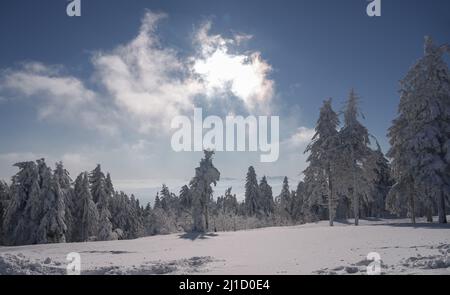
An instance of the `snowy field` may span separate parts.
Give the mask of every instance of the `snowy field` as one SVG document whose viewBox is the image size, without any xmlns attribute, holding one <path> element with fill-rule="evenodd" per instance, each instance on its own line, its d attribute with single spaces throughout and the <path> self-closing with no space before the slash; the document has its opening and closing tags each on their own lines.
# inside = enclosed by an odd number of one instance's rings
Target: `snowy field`
<svg viewBox="0 0 450 295">
<path fill-rule="evenodd" d="M 0 274 L 66 274 L 66 255 L 71 252 L 81 253 L 81 274 L 272 274 L 365 274 L 367 262 L 366 257 L 369 252 L 378 252 L 382 258 L 382 274 L 450 274 L 450 226 L 430 225 L 421 220 L 414 227 L 406 220 L 382 220 L 372 221 L 362 220 L 361 226 L 357 227 L 344 223 L 338 223 L 331 229 L 326 222 L 289 227 L 278 227 L 236 232 L 225 232 L 202 235 L 188 234 L 175 234 L 142 238 L 134 240 L 41 245 L 13 247 L 0 247 Z"/>
</svg>

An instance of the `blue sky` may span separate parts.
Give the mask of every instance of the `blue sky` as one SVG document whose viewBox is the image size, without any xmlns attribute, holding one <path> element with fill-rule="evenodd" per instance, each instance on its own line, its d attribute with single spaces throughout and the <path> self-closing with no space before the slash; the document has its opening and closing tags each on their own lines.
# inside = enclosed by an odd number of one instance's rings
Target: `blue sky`
<svg viewBox="0 0 450 295">
<path fill-rule="evenodd" d="M 264 0 L 224 1 L 190 0 L 181 1 L 167 0 L 162 1 L 82 0 L 82 16 L 70 18 L 65 13 L 66 0 L 16 0 L 0 2 L 0 178 L 8 179 L 16 170 L 10 166 L 15 161 L 46 157 L 49 161 L 64 160 L 73 175 L 101 163 L 123 187 L 132 189 L 151 179 L 156 182 L 166 179 L 188 179 L 202 154 L 196 153 L 176 154 L 170 151 L 170 138 L 162 130 L 183 100 L 183 93 L 198 92 L 197 85 L 184 76 L 186 64 L 205 61 L 221 42 L 226 42 L 226 58 L 239 57 L 251 58 L 251 68 L 261 79 L 261 87 L 256 94 L 260 104 L 270 105 L 271 112 L 281 117 L 282 146 L 279 162 L 260 164 L 255 153 L 217 153 L 216 162 L 224 177 L 243 178 L 248 165 L 255 165 L 258 173 L 274 176 L 287 175 L 296 182 L 305 166 L 305 157 L 302 153 L 317 119 L 319 109 L 324 98 L 333 97 L 336 111 L 340 111 L 350 88 L 354 87 L 362 99 L 361 109 L 365 116 L 364 123 L 386 151 L 388 143 L 385 135 L 396 112 L 398 101 L 398 82 L 406 73 L 409 67 L 422 55 L 424 35 L 431 35 L 437 43 L 450 43 L 450 2 L 446 0 L 382 0 L 382 17 L 370 18 L 366 15 L 367 0 L 295 0 L 273 1 Z M 247 105 L 239 100 L 239 94 L 228 91 L 195 101 L 208 105 L 208 113 L 243 110 Z M 128 64 L 130 69 L 138 67 L 140 74 L 131 81 L 118 78 L 117 58 Z M 137 92 L 129 93 L 130 84 L 152 94 L 146 106 L 137 105 L 131 99 Z M 142 52 L 154 58 L 141 68 L 136 64 Z M 168 89 L 174 88 L 178 94 L 172 97 Z"/>
</svg>

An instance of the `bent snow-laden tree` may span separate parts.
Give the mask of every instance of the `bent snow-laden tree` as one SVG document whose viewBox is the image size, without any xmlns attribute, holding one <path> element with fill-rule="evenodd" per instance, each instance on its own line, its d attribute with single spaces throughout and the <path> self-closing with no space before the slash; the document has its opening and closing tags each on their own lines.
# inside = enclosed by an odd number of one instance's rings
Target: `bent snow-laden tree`
<svg viewBox="0 0 450 295">
<path fill-rule="evenodd" d="M 338 175 L 338 160 L 337 156 L 338 142 L 338 133 L 337 128 L 339 124 L 339 118 L 332 108 L 331 99 L 325 101 L 320 111 L 320 116 L 317 122 L 314 135 L 311 142 L 306 149 L 304 153 L 310 153 L 307 160 L 309 165 L 304 172 L 305 177 L 306 195 L 309 196 L 304 205 L 308 208 L 305 214 L 314 216 L 316 212 L 313 208 L 317 208 L 325 205 L 328 209 L 329 220 L 330 226 L 333 226 L 338 200 L 335 188 L 335 179 Z M 327 200 L 327 204 L 323 204 L 324 196 Z M 306 216 L 307 219 L 313 219 L 313 216 Z"/>
<path fill-rule="evenodd" d="M 449 51 L 449 46 L 435 46 L 430 37 L 425 37 L 424 55 L 409 71 L 406 76 L 401 82 L 401 94 L 398 115 L 388 133 L 391 145 L 388 155 L 392 160 L 393 175 L 396 182 L 389 195 L 387 203 L 392 211 L 398 211 L 397 205 L 401 205 L 403 200 L 408 200 L 410 216 L 415 223 L 416 206 L 417 202 L 431 207 L 434 203 L 438 209 L 439 223 L 447 223 L 445 207 L 450 198 L 450 76 L 448 67 L 444 60 L 444 54 Z"/>
<path fill-rule="evenodd" d="M 204 159 L 201 159 L 200 164 L 195 170 L 195 176 L 190 183 L 190 189 L 193 199 L 193 231 L 202 232 L 208 231 L 209 227 L 209 219 L 208 207 L 212 196 L 213 190 L 211 186 L 212 184 L 216 185 L 220 178 L 220 173 L 214 166 L 212 162 L 212 158 L 215 152 L 213 151 L 204 150 Z"/>
</svg>

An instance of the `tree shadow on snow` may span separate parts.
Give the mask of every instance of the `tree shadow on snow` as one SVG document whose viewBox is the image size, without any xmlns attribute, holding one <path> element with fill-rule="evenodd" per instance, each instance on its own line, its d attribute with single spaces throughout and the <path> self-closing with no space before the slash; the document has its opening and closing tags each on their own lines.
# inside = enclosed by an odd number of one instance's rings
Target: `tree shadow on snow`
<svg viewBox="0 0 450 295">
<path fill-rule="evenodd" d="M 188 239 L 193 241 L 199 239 L 209 239 L 209 238 L 218 236 L 219 235 L 215 233 L 211 233 L 193 232 L 189 232 L 179 235 L 179 238 L 184 239 Z"/>
<path fill-rule="evenodd" d="M 450 229 L 450 224 L 427 223 L 418 223 L 414 224 L 404 222 L 406 223 L 386 223 L 374 224 L 371 226 L 389 226 L 394 227 L 411 228 L 415 228 L 434 229 Z"/>
</svg>

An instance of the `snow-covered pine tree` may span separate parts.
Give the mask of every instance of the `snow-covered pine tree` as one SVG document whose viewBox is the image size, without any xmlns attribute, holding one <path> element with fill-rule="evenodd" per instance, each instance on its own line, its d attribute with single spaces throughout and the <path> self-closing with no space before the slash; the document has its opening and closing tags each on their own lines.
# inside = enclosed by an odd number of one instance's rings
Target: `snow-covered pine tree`
<svg viewBox="0 0 450 295">
<path fill-rule="evenodd" d="M 279 196 L 276 198 L 276 202 L 280 210 L 279 213 L 284 219 L 290 221 L 292 218 L 292 197 L 291 192 L 289 186 L 288 178 L 284 176 L 282 187 L 282 189 Z"/>
<path fill-rule="evenodd" d="M 89 179 L 90 188 L 91 194 L 93 198 L 93 201 L 97 204 L 99 200 L 103 195 L 107 195 L 110 188 L 107 187 L 106 180 L 105 176 L 101 169 L 101 165 L 99 163 L 94 170 L 88 175 Z"/>
<path fill-rule="evenodd" d="M 377 144 L 377 150 L 374 151 L 375 163 L 375 175 L 374 184 L 371 191 L 371 200 L 366 207 L 367 211 L 365 215 L 373 217 L 384 217 L 386 211 L 385 209 L 386 199 L 390 189 L 393 184 L 389 162 L 384 155 L 378 143 Z"/>
<path fill-rule="evenodd" d="M 274 213 L 274 203 L 272 187 L 268 184 L 266 176 L 263 176 L 263 177 L 260 182 L 259 186 L 260 198 L 263 212 L 264 212 L 266 216 L 268 216 Z"/>
<path fill-rule="evenodd" d="M 180 200 L 180 204 L 184 211 L 185 210 L 190 210 L 192 206 L 192 196 L 188 186 L 186 185 L 185 185 L 181 188 L 179 196 Z"/>
<path fill-rule="evenodd" d="M 295 197 L 292 201 L 292 216 L 294 220 L 298 222 L 299 221 L 304 222 L 304 208 L 305 187 L 305 183 L 302 181 L 300 181 L 297 186 Z"/>
<path fill-rule="evenodd" d="M 109 198 L 111 198 L 113 197 L 115 192 L 113 184 L 111 178 L 109 171 L 106 176 L 105 182 L 106 188 L 106 192 Z"/>
<path fill-rule="evenodd" d="M 238 214 L 238 209 L 239 205 L 235 194 L 232 194 L 232 187 L 230 187 L 226 189 L 223 202 L 223 209 L 224 213 L 229 215 L 234 216 Z"/>
<path fill-rule="evenodd" d="M 93 201 L 89 186 L 89 177 L 86 171 L 80 174 L 77 178 L 75 182 L 75 186 L 74 190 L 76 203 L 75 201 L 77 215 L 76 218 L 78 226 L 76 232 L 76 241 L 87 241 L 91 239 L 96 238 L 98 231 L 98 222 L 99 216 L 96 205 Z"/>
<path fill-rule="evenodd" d="M 158 208 L 162 208 L 161 201 L 159 196 L 159 192 L 157 192 L 157 194 L 155 198 L 154 205 L 153 209 L 154 207 L 154 209 Z"/>
<path fill-rule="evenodd" d="M 144 235 L 144 209 L 140 207 L 139 202 L 132 194 L 130 198 L 124 192 L 116 192 L 111 200 L 110 213 L 113 217 L 111 220 L 114 235 L 113 236 L 114 239 L 133 239 Z M 146 210 L 148 214 L 152 214 L 154 210 Z M 158 210 L 163 210 L 159 208 Z"/>
<path fill-rule="evenodd" d="M 110 240 L 114 239 L 112 226 L 111 219 L 111 214 L 109 210 L 111 195 L 111 190 L 113 190 L 112 182 L 109 176 L 109 181 L 108 181 L 101 169 L 101 165 L 98 164 L 96 168 L 89 174 L 90 191 L 94 202 L 97 206 L 98 216 L 98 232 L 96 235 L 98 240 Z"/>
<path fill-rule="evenodd" d="M 40 177 L 40 191 L 41 197 L 42 215 L 39 222 L 39 227 L 36 236 L 36 243 L 38 244 L 67 242 L 65 236 L 67 229 L 65 222 L 65 210 L 64 195 L 59 184 L 58 178 L 52 174 L 51 168 L 46 165 L 44 159 L 37 160 Z"/>
<path fill-rule="evenodd" d="M 161 206 L 164 211 L 169 212 L 176 213 L 178 205 L 178 201 L 176 196 L 172 193 L 170 191 L 168 187 L 164 184 L 163 183 L 160 193 L 160 198 Z"/>
<path fill-rule="evenodd" d="M 305 187 L 307 199 L 304 202 L 306 220 L 315 220 L 320 213 L 319 211 L 322 206 L 328 207 L 328 214 L 330 226 L 332 226 L 335 218 L 335 213 L 339 200 L 335 187 L 337 179 L 341 172 L 338 167 L 339 157 L 338 133 L 337 128 L 339 124 L 339 118 L 332 108 L 332 99 L 324 101 L 320 111 L 320 115 L 316 125 L 315 132 L 311 142 L 304 152 L 309 154 L 307 161 L 309 164 L 304 172 L 305 178 Z M 327 200 L 327 204 L 322 203 L 325 197 Z"/>
<path fill-rule="evenodd" d="M 109 210 L 109 198 L 108 193 L 105 189 L 105 191 L 99 195 L 97 206 L 98 216 L 98 232 L 97 236 L 98 240 L 102 240 L 104 241 L 117 239 L 118 237 L 113 234 L 113 227 L 111 221 L 111 214 Z"/>
<path fill-rule="evenodd" d="M 260 202 L 261 204 L 259 188 L 256 173 L 254 167 L 250 166 L 247 173 L 246 177 L 245 190 L 245 204 L 246 212 L 247 216 L 253 216 L 261 214 L 260 209 Z"/>
<path fill-rule="evenodd" d="M 62 192 L 65 206 L 65 222 L 67 229 L 65 236 L 67 242 L 72 242 L 73 240 L 74 229 L 77 225 L 75 223 L 74 217 L 76 208 L 74 202 L 74 191 L 72 185 L 72 180 L 68 171 L 64 167 L 62 162 L 58 162 L 54 171 L 54 176 L 56 179 Z"/>
<path fill-rule="evenodd" d="M 337 154 L 341 155 L 339 161 L 339 172 L 340 178 L 337 182 L 337 190 L 342 194 L 348 194 L 349 198 L 352 202 L 355 225 L 359 224 L 361 206 L 361 202 L 370 203 L 370 192 L 373 186 L 375 175 L 374 152 L 369 148 L 370 142 L 368 130 L 358 120 L 359 115 L 358 104 L 358 97 L 352 88 L 348 98 L 344 115 L 344 126 L 339 133 L 339 148 L 341 150 Z"/>
<path fill-rule="evenodd" d="M 190 189 L 192 193 L 193 199 L 193 231 L 204 232 L 209 230 L 209 222 L 208 207 L 213 191 L 211 184 L 215 185 L 220 178 L 220 173 L 214 166 L 212 162 L 212 158 L 215 152 L 213 151 L 204 150 L 204 159 L 201 159 L 200 164 L 195 170 L 195 175 L 190 184 Z"/>
<path fill-rule="evenodd" d="M 8 184 L 4 181 L 0 179 L 0 245 L 3 245 L 4 243 L 3 226 L 4 222 L 4 214 L 10 200 L 10 192 Z"/>
<path fill-rule="evenodd" d="M 130 218 L 130 225 L 131 223 L 130 229 L 131 237 L 134 238 L 142 237 L 143 236 L 145 231 L 144 226 L 143 213 L 143 209 L 140 205 L 139 200 L 132 194 L 129 200 L 130 206 L 129 216 Z"/>
<path fill-rule="evenodd" d="M 401 94 L 398 115 L 389 131 L 391 147 L 388 155 L 392 160 L 393 176 L 396 182 L 391 191 L 387 202 L 391 211 L 397 212 L 402 211 L 404 200 L 408 200 L 410 214 L 414 223 L 417 203 L 424 203 L 428 207 L 432 202 L 438 207 L 439 223 L 446 223 L 446 204 L 450 199 L 450 77 L 448 67 L 444 59 L 444 53 L 450 51 L 450 46 L 436 46 L 430 37 L 425 37 L 424 55 L 409 71 L 400 84 L 401 88 Z"/>
<path fill-rule="evenodd" d="M 5 245 L 19 245 L 34 244 L 36 240 L 36 233 L 40 224 L 35 220 L 40 214 L 39 207 L 32 210 L 33 206 L 28 205 L 31 199 L 37 200 L 37 203 L 40 204 L 39 200 L 40 196 L 39 173 L 38 168 L 35 162 L 22 162 L 14 165 L 19 168 L 19 172 L 12 177 L 12 183 L 10 189 L 11 195 L 11 199 L 5 212 L 4 217 L 3 230 L 4 228 L 4 241 Z"/>
</svg>

